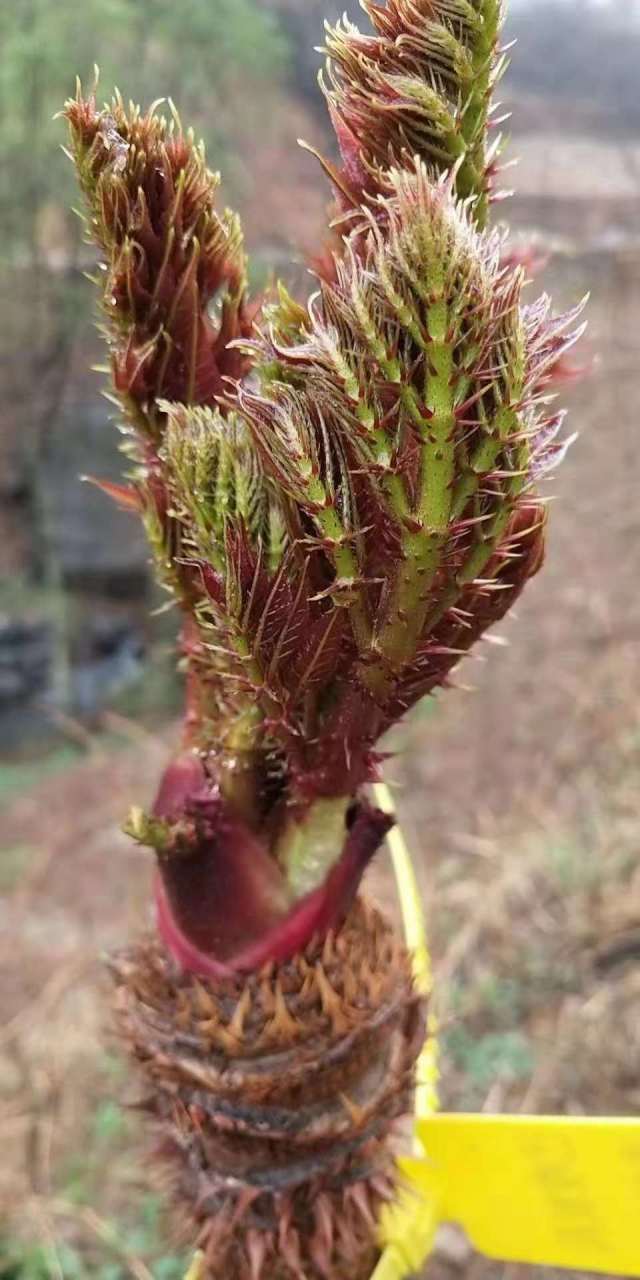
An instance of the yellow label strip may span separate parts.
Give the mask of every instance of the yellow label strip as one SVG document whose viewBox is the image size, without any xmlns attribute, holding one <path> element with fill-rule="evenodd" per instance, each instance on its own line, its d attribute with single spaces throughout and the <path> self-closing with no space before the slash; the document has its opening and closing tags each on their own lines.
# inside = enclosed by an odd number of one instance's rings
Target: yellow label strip
<svg viewBox="0 0 640 1280">
<path fill-rule="evenodd" d="M 406 942 L 412 954 L 416 987 L 423 995 L 430 997 L 433 989 L 433 976 L 426 923 L 420 891 L 410 853 L 400 827 L 396 825 L 388 834 L 387 839 L 397 886 Z M 430 1015 L 427 1041 L 417 1064 L 415 1110 L 416 1119 L 429 1116 L 438 1109 L 438 1053 L 436 1020 Z M 393 800 L 387 784 L 379 783 L 373 788 L 377 804 L 386 812 L 396 815 Z"/>
<path fill-rule="evenodd" d="M 203 1280 L 204 1274 L 204 1256 L 202 1253 L 198 1253 L 195 1257 L 191 1266 L 184 1279 L 185 1280 Z"/>
<path fill-rule="evenodd" d="M 401 1280 L 410 1273 L 420 1270 L 432 1250 L 438 1222 L 435 1197 L 428 1203 L 422 1187 L 418 1195 L 407 1186 L 400 1194 L 395 1203 L 383 1210 L 380 1224 L 382 1241 L 386 1247 L 371 1280 Z M 397 886 L 406 942 L 412 954 L 416 987 L 425 996 L 430 996 L 433 988 L 433 978 L 427 930 L 421 896 L 411 856 L 400 826 L 396 825 L 390 832 L 387 839 Z M 430 1016 L 426 1043 L 418 1061 L 416 1073 L 415 1116 L 417 1122 L 434 1114 L 438 1107 L 438 1058 L 437 1027 L 434 1017 Z M 382 783 L 374 785 L 375 802 L 386 812 L 395 814 L 395 806 L 388 787 Z M 416 1154 L 422 1154 L 423 1148 L 416 1128 Z"/>
<path fill-rule="evenodd" d="M 445 1221 L 460 1224 L 477 1250 L 496 1260 L 640 1277 L 640 1120 L 453 1115 L 437 1115 L 437 1030 L 432 1022 L 425 1051 L 419 1063 L 416 1108 L 417 1157 L 399 1161 L 405 1181 L 395 1204 L 383 1212 L 380 1229 L 386 1247 L 372 1280 L 399 1280 L 421 1269 L 433 1248 L 437 1227 Z M 388 837 L 408 944 L 414 955 L 416 985 L 427 995 L 432 991 L 432 974 L 421 898 L 411 858 L 400 829 L 396 826 Z M 375 787 L 377 804 L 389 813 L 395 809 L 387 786 Z"/>
<path fill-rule="evenodd" d="M 435 1196 L 439 1220 L 459 1223 L 477 1249 L 491 1259 L 640 1277 L 640 1120 L 461 1115 L 435 1115 L 418 1123 L 419 1136 L 427 1154 L 424 1160 L 401 1160 L 401 1167 L 410 1185 L 425 1196 L 424 1205 L 416 1214 L 431 1213 Z"/>
</svg>

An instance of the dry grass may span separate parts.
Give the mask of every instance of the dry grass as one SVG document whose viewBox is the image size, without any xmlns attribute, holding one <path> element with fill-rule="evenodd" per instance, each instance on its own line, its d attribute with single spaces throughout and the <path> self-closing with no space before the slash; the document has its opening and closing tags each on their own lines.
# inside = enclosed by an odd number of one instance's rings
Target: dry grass
<svg viewBox="0 0 640 1280">
<path fill-rule="evenodd" d="M 502 652 L 486 645 L 487 664 L 466 663 L 460 679 L 478 686 L 475 695 L 454 691 L 406 725 L 395 738 L 404 755 L 390 767 L 407 836 L 416 856 L 431 920 L 443 1037 L 443 1096 L 448 1108 L 637 1114 L 640 1103 L 640 888 L 637 774 L 640 752 L 640 599 L 637 594 L 636 432 L 632 356 L 628 344 L 637 315 L 632 262 L 601 270 L 592 311 L 592 343 L 601 353 L 598 370 L 574 395 L 574 416 L 583 436 L 559 477 L 549 566 L 503 634 L 513 643 Z M 99 955 L 133 932 L 146 912 L 149 865 L 118 833 L 128 803 L 148 797 L 168 746 L 140 735 L 116 755 L 96 755 L 18 796 L 3 813 L 2 1004 L 0 1080 L 3 1156 L 0 1171 L 0 1211 L 22 1268 L 0 1270 L 0 1276 L 159 1280 L 180 1274 L 178 1261 L 159 1263 L 167 1246 L 156 1200 L 148 1193 L 137 1116 L 113 1105 L 131 1096 L 126 1072 L 105 1031 L 106 994 Z M 470 1280 L 513 1279 L 546 1274 L 475 1260 L 450 1232 L 429 1275 Z M 568 291 L 585 268 L 576 264 L 566 270 Z"/>
</svg>

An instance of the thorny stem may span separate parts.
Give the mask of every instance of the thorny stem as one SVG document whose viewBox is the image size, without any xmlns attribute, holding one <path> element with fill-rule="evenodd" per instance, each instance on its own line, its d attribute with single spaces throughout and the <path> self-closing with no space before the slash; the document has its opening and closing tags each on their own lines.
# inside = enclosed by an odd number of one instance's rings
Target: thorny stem
<svg viewBox="0 0 640 1280">
<path fill-rule="evenodd" d="M 497 75 L 494 63 L 504 10 L 503 0 L 474 0 L 482 15 L 480 31 L 472 48 L 472 66 L 471 93 L 461 121 L 461 135 L 465 143 L 465 157 L 458 176 L 458 190 L 462 198 L 475 198 L 474 215 L 477 225 L 483 230 L 487 225 L 490 208 L 490 193 L 488 188 L 486 171 L 487 127 L 493 85 Z"/>
<path fill-rule="evenodd" d="M 326 166 L 339 189 L 341 238 L 319 272 L 319 291 L 305 307 L 283 291 L 265 314 L 246 298 L 246 263 L 238 219 L 216 208 L 218 177 L 207 168 L 203 150 L 178 124 L 114 101 L 103 110 L 81 92 L 66 106 L 72 153 L 87 206 L 87 229 L 104 255 L 103 304 L 114 391 L 135 466 L 125 500 L 142 515 L 160 578 L 184 612 L 188 698 L 183 752 L 168 769 L 151 816 L 135 811 L 131 831 L 158 852 L 165 940 L 185 964 L 205 972 L 292 955 L 313 933 L 338 927 L 389 821 L 365 799 L 364 788 L 378 776 L 378 739 L 421 698 L 446 684 L 462 653 L 506 613 L 542 561 L 545 521 L 535 485 L 564 452 L 555 440 L 563 415 L 547 411 L 548 380 L 572 343 L 573 316 L 552 318 L 548 299 L 524 305 L 522 270 L 503 257 L 503 239 L 487 232 L 494 151 L 488 146 L 492 92 L 501 72 L 501 0 L 388 0 L 385 6 L 366 2 L 374 33 L 362 38 L 348 22 L 328 31 L 329 101 L 345 168 Z"/>
<path fill-rule="evenodd" d="M 431 278 L 431 287 L 435 300 L 427 307 L 426 342 L 420 334 L 420 343 L 425 353 L 425 382 L 423 394 L 424 412 L 416 410 L 414 418 L 424 444 L 422 452 L 420 482 L 416 519 L 420 529 L 407 531 L 403 539 L 403 560 L 389 611 L 389 619 L 377 638 L 377 647 L 394 670 L 400 668 L 415 650 L 427 612 L 430 588 L 438 569 L 450 519 L 452 485 L 454 477 L 455 448 L 454 437 L 456 422 L 454 409 L 453 348 L 447 337 L 449 330 L 449 314 L 444 293 L 444 281 L 440 271 L 440 280 Z"/>
</svg>

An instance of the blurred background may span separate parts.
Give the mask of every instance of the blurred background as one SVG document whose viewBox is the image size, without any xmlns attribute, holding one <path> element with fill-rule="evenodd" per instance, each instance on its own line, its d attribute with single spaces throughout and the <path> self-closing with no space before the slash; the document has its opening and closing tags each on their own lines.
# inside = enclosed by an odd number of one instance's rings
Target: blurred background
<svg viewBox="0 0 640 1280">
<path fill-rule="evenodd" d="M 84 473 L 117 479 L 123 463 L 101 386 L 93 291 L 83 276 L 95 263 L 71 208 L 76 198 L 61 123 L 52 119 L 80 74 L 86 84 L 99 62 L 104 97 L 114 85 L 142 102 L 169 95 L 206 141 L 211 165 L 223 171 L 225 199 L 242 212 L 255 288 L 282 274 L 301 292 L 312 288 L 304 260 L 319 245 L 328 192 L 319 168 L 295 139 L 330 148 L 324 105 L 316 84 L 323 18 L 336 19 L 342 0 L 18 0 L 4 0 L 0 15 L 0 955 L 4 976 L 0 1017 L 0 1280 L 177 1280 L 185 1262 L 167 1239 L 160 1199 L 147 1188 L 135 1114 L 120 1105 L 130 1094 L 128 1071 L 104 1029 L 107 1003 L 99 952 L 123 942 L 147 912 L 149 864 L 119 833 L 129 803 L 147 801 L 173 740 L 181 695 L 173 658 L 175 615 L 160 613 L 138 525 L 80 479 Z M 549 563 L 501 634 L 460 671 L 460 688 L 418 710 L 394 737 L 388 774 L 419 869 L 431 923 L 442 1034 L 443 1101 L 449 1108 L 637 1114 L 640 1107 L 640 900 L 638 770 L 640 759 L 640 518 L 637 495 L 638 329 L 640 322 L 640 4 L 627 0 L 513 0 L 508 33 L 519 41 L 501 96 L 512 113 L 506 185 L 516 193 L 497 213 L 509 217 L 516 239 L 537 245 L 548 260 L 533 288 L 552 288 L 559 307 L 591 291 L 589 338 L 580 358 L 592 368 L 567 394 L 580 438 L 555 481 Z M 430 1275 L 443 1278 L 526 1277 L 534 1272 L 477 1260 L 457 1232 L 446 1230 Z M 373 878 L 383 885 L 388 874 L 383 857 Z M 367 23 L 354 0 L 349 15 Z"/>
</svg>

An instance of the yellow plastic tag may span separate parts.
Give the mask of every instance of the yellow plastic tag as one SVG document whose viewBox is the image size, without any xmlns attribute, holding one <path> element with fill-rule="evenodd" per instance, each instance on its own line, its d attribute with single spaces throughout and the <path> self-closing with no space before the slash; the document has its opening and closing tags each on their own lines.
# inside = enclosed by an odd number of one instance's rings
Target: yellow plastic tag
<svg viewBox="0 0 640 1280">
<path fill-rule="evenodd" d="M 380 1226 L 384 1252 L 372 1280 L 401 1280 L 420 1269 L 432 1250 L 439 1222 L 459 1223 L 479 1252 L 502 1261 L 545 1265 L 640 1277 L 640 1120 L 450 1115 L 437 1115 L 437 1029 L 432 1022 L 427 1044 L 418 1066 L 415 1132 L 418 1158 L 400 1160 L 406 1184 L 395 1205 L 383 1212 Z M 388 836 L 408 943 L 413 952 L 416 985 L 427 994 L 431 988 L 431 975 L 426 928 L 414 868 L 401 832 L 397 826 Z M 393 811 L 393 802 L 387 787 L 379 783 L 375 795 L 382 808 Z"/>
<path fill-rule="evenodd" d="M 409 1186 L 423 1195 L 423 1208 L 414 1211 L 413 1226 L 405 1216 L 404 1229 L 408 1234 L 423 1230 L 417 1221 L 426 1213 L 427 1220 L 459 1223 L 479 1252 L 502 1261 L 554 1266 L 640 1278 L 640 1120 L 488 1116 L 460 1115 L 438 1115 L 418 1122 L 417 1131 L 426 1153 L 424 1159 L 404 1159 L 399 1163 Z"/>
<path fill-rule="evenodd" d="M 383 1210 L 380 1223 L 380 1237 L 384 1251 L 371 1280 L 402 1280 L 410 1274 L 420 1271 L 432 1250 L 438 1223 L 435 1200 L 427 1202 L 423 1193 L 406 1187 L 399 1195 L 394 1203 Z M 417 990 L 426 996 L 431 995 L 433 980 L 425 917 L 419 888 L 411 857 L 400 827 L 396 824 L 387 838 L 397 885 L 406 941 L 413 958 L 414 977 Z M 432 1016 L 429 1020 L 427 1039 L 417 1064 L 416 1075 L 415 1116 L 417 1120 L 430 1116 L 438 1107 L 438 1058 L 437 1025 Z M 394 813 L 394 805 L 386 784 L 378 783 L 374 789 L 377 802 L 383 810 Z M 422 1146 L 416 1131 L 414 1148 L 418 1154 L 422 1154 Z"/>
<path fill-rule="evenodd" d="M 414 977 L 417 990 L 427 997 L 432 994 L 433 978 L 425 918 L 420 892 L 411 856 L 400 827 L 395 825 L 387 837 L 399 898 L 406 942 L 413 958 Z M 429 1021 L 427 1040 L 416 1067 L 416 1080 L 415 1119 L 427 1117 L 438 1109 L 438 1050 L 436 1021 L 432 1016 Z M 376 801 L 385 812 L 395 813 L 392 796 L 386 784 L 380 782 L 373 787 Z M 373 1280 L 380 1280 L 376 1272 Z M 419 1142 L 415 1146 L 419 1152 Z"/>
<path fill-rule="evenodd" d="M 199 1252 L 195 1257 L 191 1266 L 184 1280 L 203 1280 L 204 1274 L 204 1255 Z"/>
</svg>

